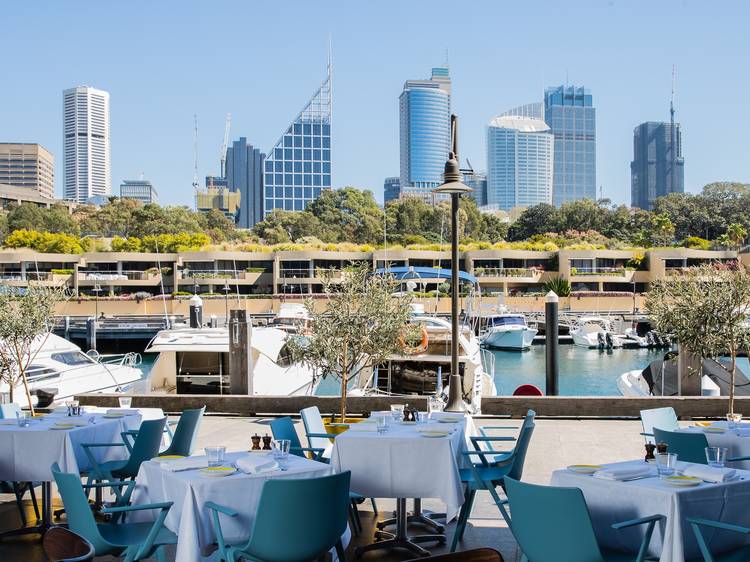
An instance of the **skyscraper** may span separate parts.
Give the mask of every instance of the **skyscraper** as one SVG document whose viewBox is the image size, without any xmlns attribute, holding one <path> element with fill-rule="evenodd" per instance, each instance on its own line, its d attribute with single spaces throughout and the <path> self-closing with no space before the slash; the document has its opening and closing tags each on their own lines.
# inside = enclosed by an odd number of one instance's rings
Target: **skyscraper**
<svg viewBox="0 0 750 562">
<path fill-rule="evenodd" d="M 448 66 L 433 68 L 431 78 L 427 80 L 409 80 L 405 82 L 403 90 L 399 98 L 400 128 L 400 185 L 402 195 L 417 195 L 431 202 L 433 189 L 442 183 L 442 176 L 450 148 L 450 108 L 451 84 Z"/>
<path fill-rule="evenodd" d="M 487 204 L 487 173 L 477 172 L 472 169 L 461 169 L 464 184 L 473 189 L 473 191 L 467 194 L 468 197 L 472 197 L 478 206 L 483 206 Z"/>
<path fill-rule="evenodd" d="M 384 203 L 387 203 L 392 200 L 396 200 L 400 198 L 400 177 L 387 177 L 384 181 Z"/>
<path fill-rule="evenodd" d="M 596 140 L 595 111 L 590 91 L 582 87 L 568 86 L 546 88 L 544 98 L 544 118 L 554 136 L 554 160 L 553 203 L 558 206 L 565 202 L 586 198 L 596 199 Z"/>
<path fill-rule="evenodd" d="M 124 180 L 120 185 L 120 198 L 125 199 L 134 199 L 140 201 L 144 204 L 149 204 L 156 203 L 158 195 L 151 182 L 147 180 L 141 179 L 139 180 Z"/>
<path fill-rule="evenodd" d="M 240 203 L 239 214 L 236 220 L 239 227 L 246 228 L 251 228 L 258 222 L 263 221 L 263 163 L 265 159 L 265 154 L 248 142 L 246 137 L 241 137 L 226 149 L 226 185 L 231 191 L 240 193 Z M 221 187 L 214 182 L 214 187 Z"/>
<path fill-rule="evenodd" d="M 679 123 L 674 123 L 674 130 L 669 122 L 645 122 L 635 127 L 633 140 L 634 156 L 631 165 L 631 206 L 651 210 L 657 197 L 661 197 L 673 192 L 684 193 L 684 159 L 682 155 L 681 128 Z"/>
<path fill-rule="evenodd" d="M 487 133 L 487 204 L 507 211 L 515 207 L 526 207 L 540 203 L 551 203 L 553 188 L 553 166 L 555 146 L 555 139 L 548 125 L 540 119 L 512 116 L 498 116 L 490 121 Z"/>
<path fill-rule="evenodd" d="M 332 98 L 331 66 L 329 57 L 327 76 L 313 96 L 284 132 L 281 137 L 266 155 L 264 173 L 264 216 L 276 209 L 295 211 L 304 210 L 308 204 L 319 196 L 322 189 L 331 188 L 331 132 Z"/>
<path fill-rule="evenodd" d="M 107 196 L 111 194 L 110 163 L 110 97 L 108 92 L 87 86 L 80 86 L 63 91 L 63 97 L 64 199 L 84 203 L 90 198 L 96 196 Z"/>
<path fill-rule="evenodd" d="M 52 154 L 41 145 L 33 143 L 0 143 L 0 183 L 35 190 L 40 195 L 47 198 L 54 198 L 54 159 Z"/>
</svg>

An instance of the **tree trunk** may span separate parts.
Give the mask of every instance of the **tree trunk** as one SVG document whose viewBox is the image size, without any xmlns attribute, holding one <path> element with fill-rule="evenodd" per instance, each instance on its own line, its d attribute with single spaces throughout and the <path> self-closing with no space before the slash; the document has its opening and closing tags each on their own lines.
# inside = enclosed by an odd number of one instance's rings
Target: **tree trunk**
<svg viewBox="0 0 750 562">
<path fill-rule="evenodd" d="M 347 380 L 348 378 L 348 342 L 344 338 L 342 355 L 344 359 L 342 363 L 340 399 L 340 407 L 341 423 L 345 423 L 346 415 Z"/>
<path fill-rule="evenodd" d="M 23 383 L 26 395 L 31 416 L 33 417 L 35 414 L 34 407 L 31 398 L 31 396 L 25 371 L 21 371 L 21 376 Z"/>
<path fill-rule="evenodd" d="M 729 415 L 734 413 L 735 385 L 736 365 L 736 351 L 733 347 L 731 350 L 730 377 L 729 402 Z"/>
</svg>

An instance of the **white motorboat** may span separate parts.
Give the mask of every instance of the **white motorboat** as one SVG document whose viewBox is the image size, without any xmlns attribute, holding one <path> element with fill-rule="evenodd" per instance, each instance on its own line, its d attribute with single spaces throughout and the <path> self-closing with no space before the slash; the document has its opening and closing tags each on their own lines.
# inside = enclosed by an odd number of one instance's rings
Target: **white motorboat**
<svg viewBox="0 0 750 562">
<path fill-rule="evenodd" d="M 617 387 L 621 394 L 626 397 L 646 397 L 654 395 L 651 390 L 648 383 L 644 377 L 641 370 L 633 370 L 624 373 L 617 379 Z M 720 388 L 708 375 L 703 375 L 701 379 L 701 396 L 720 396 Z"/>
<path fill-rule="evenodd" d="M 500 349 L 523 351 L 529 349 L 533 342 L 534 338 L 537 334 L 537 330 L 528 326 L 524 314 L 506 312 L 490 316 L 485 319 L 479 336 L 482 345 Z"/>
<path fill-rule="evenodd" d="M 606 318 L 597 316 L 581 316 L 576 320 L 575 325 L 571 327 L 570 334 L 575 345 L 588 348 L 610 349 L 622 347 L 622 338 L 615 333 L 610 320 Z"/>
<path fill-rule="evenodd" d="M 146 352 L 159 353 L 150 373 L 150 391 L 159 390 L 184 394 L 228 394 L 229 384 L 229 328 L 225 327 L 178 328 L 159 331 L 147 347 Z M 252 360 L 251 391 L 253 395 L 275 395 L 284 396 L 313 394 L 317 381 L 311 368 L 290 361 L 286 347 L 288 332 L 274 327 L 252 327 L 250 342 Z"/>
<path fill-rule="evenodd" d="M 111 392 L 124 391 L 143 377 L 143 372 L 136 367 L 140 362 L 140 355 L 132 353 L 114 356 L 100 356 L 95 351 L 85 355 L 77 345 L 51 333 L 46 333 L 37 337 L 31 347 L 26 374 L 33 403 L 44 406 L 67 399 L 79 394 L 97 392 Z M 13 398 L 15 402 L 24 407 L 28 406 L 28 401 L 22 382 L 13 388 Z M 0 384 L 0 394 L 10 394 L 8 384 L 4 382 Z"/>
<path fill-rule="evenodd" d="M 298 303 L 281 303 L 279 311 L 271 322 L 271 326 L 294 334 L 308 334 L 312 328 L 311 321 L 308 311 L 304 304 Z"/>
</svg>

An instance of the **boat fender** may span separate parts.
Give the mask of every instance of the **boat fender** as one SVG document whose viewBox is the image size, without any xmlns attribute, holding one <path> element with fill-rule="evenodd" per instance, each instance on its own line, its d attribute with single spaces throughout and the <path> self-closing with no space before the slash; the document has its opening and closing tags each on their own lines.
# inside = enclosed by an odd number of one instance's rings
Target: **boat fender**
<svg viewBox="0 0 750 562">
<path fill-rule="evenodd" d="M 606 332 L 605 337 L 606 344 L 608 349 L 612 349 L 614 346 L 614 340 L 612 335 L 610 332 Z"/>
</svg>

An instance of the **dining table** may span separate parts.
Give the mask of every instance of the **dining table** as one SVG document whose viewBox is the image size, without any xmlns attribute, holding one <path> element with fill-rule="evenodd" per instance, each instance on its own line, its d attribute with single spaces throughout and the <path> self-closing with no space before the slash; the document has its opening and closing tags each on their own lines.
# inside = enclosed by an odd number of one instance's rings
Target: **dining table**
<svg viewBox="0 0 750 562">
<path fill-rule="evenodd" d="M 132 497 L 133 505 L 158 502 L 174 502 L 163 524 L 178 536 L 175 560 L 182 562 L 200 562 L 211 556 L 216 546 L 216 535 L 206 503 L 213 502 L 237 511 L 237 517 L 222 517 L 221 522 L 224 538 L 228 544 L 242 543 L 248 539 L 257 514 L 257 510 L 264 483 L 270 479 L 285 478 L 297 479 L 327 476 L 334 472 L 330 465 L 290 454 L 284 471 L 278 468 L 272 470 L 249 474 L 239 470 L 227 476 L 209 476 L 200 469 L 209 465 L 206 456 L 195 455 L 190 457 L 192 467 L 185 470 L 174 470 L 169 467 L 169 461 L 150 460 L 143 463 L 136 478 L 136 484 Z M 256 452 L 228 452 L 223 463 L 228 466 L 233 465 L 243 455 L 268 455 L 266 451 Z M 145 510 L 130 517 L 131 521 L 153 520 L 158 513 Z"/>
<path fill-rule="evenodd" d="M 0 419 L 0 480 L 15 482 L 31 482 L 40 484 L 42 491 L 42 519 L 35 526 L 11 530 L 0 534 L 0 538 L 5 536 L 45 532 L 51 524 L 51 483 L 53 479 L 50 467 L 56 462 L 63 472 L 79 474 L 90 469 L 90 462 L 82 446 L 83 443 L 109 443 L 122 442 L 121 432 L 138 429 L 143 419 L 141 412 L 137 409 L 122 411 L 84 408 L 79 416 L 68 416 L 64 409 L 29 419 L 27 426 L 22 427 L 16 419 Z M 128 454 L 126 447 L 99 447 L 93 453 L 98 462 L 126 459 Z"/>
<path fill-rule="evenodd" d="M 618 530 L 612 528 L 613 523 L 660 514 L 666 518 L 656 525 L 647 554 L 664 562 L 681 562 L 692 559 L 701 559 L 699 548 L 687 518 L 696 517 L 750 527 L 750 511 L 746 508 L 750 500 L 750 471 L 737 470 L 733 480 L 718 483 L 702 482 L 692 487 L 675 487 L 658 476 L 655 466 L 647 464 L 643 459 L 602 465 L 606 469 L 631 471 L 650 467 L 649 473 L 628 481 L 602 479 L 565 468 L 553 471 L 551 478 L 551 485 L 580 488 L 584 496 L 599 544 L 605 547 L 637 553 L 646 530 L 641 526 Z M 715 553 L 731 550 L 747 543 L 750 539 L 742 533 L 708 530 L 705 534 L 709 548 Z M 685 470 L 691 463 L 678 463 L 678 470 Z"/>
<path fill-rule="evenodd" d="M 750 457 L 750 423 L 741 423 L 729 429 L 727 421 L 717 421 L 706 424 L 704 423 L 683 427 L 677 430 L 680 432 L 688 432 L 692 433 L 696 432 L 705 433 L 709 446 L 723 447 L 728 449 L 727 454 L 727 458 L 738 457 Z M 731 462 L 730 467 L 750 470 L 750 460 Z"/>
<path fill-rule="evenodd" d="M 356 549 L 358 555 L 369 550 L 403 548 L 419 556 L 429 555 L 428 551 L 416 543 L 435 541 L 445 543 L 445 535 L 439 532 L 423 535 L 410 536 L 407 529 L 408 517 L 406 503 L 408 499 L 440 499 L 446 507 L 446 517 L 449 521 L 457 514 L 465 498 L 459 471 L 468 462 L 462 453 L 470 447 L 468 437 L 476 434 L 476 428 L 470 415 L 434 413 L 433 419 L 420 423 L 389 420 L 387 430 L 382 433 L 377 431 L 376 415 L 372 415 L 369 421 L 360 422 L 336 437 L 331 455 L 331 464 L 337 472 L 351 470 L 351 490 L 365 497 L 396 499 L 396 533 L 377 531 L 379 541 Z M 390 413 L 378 414 L 390 419 Z"/>
</svg>

